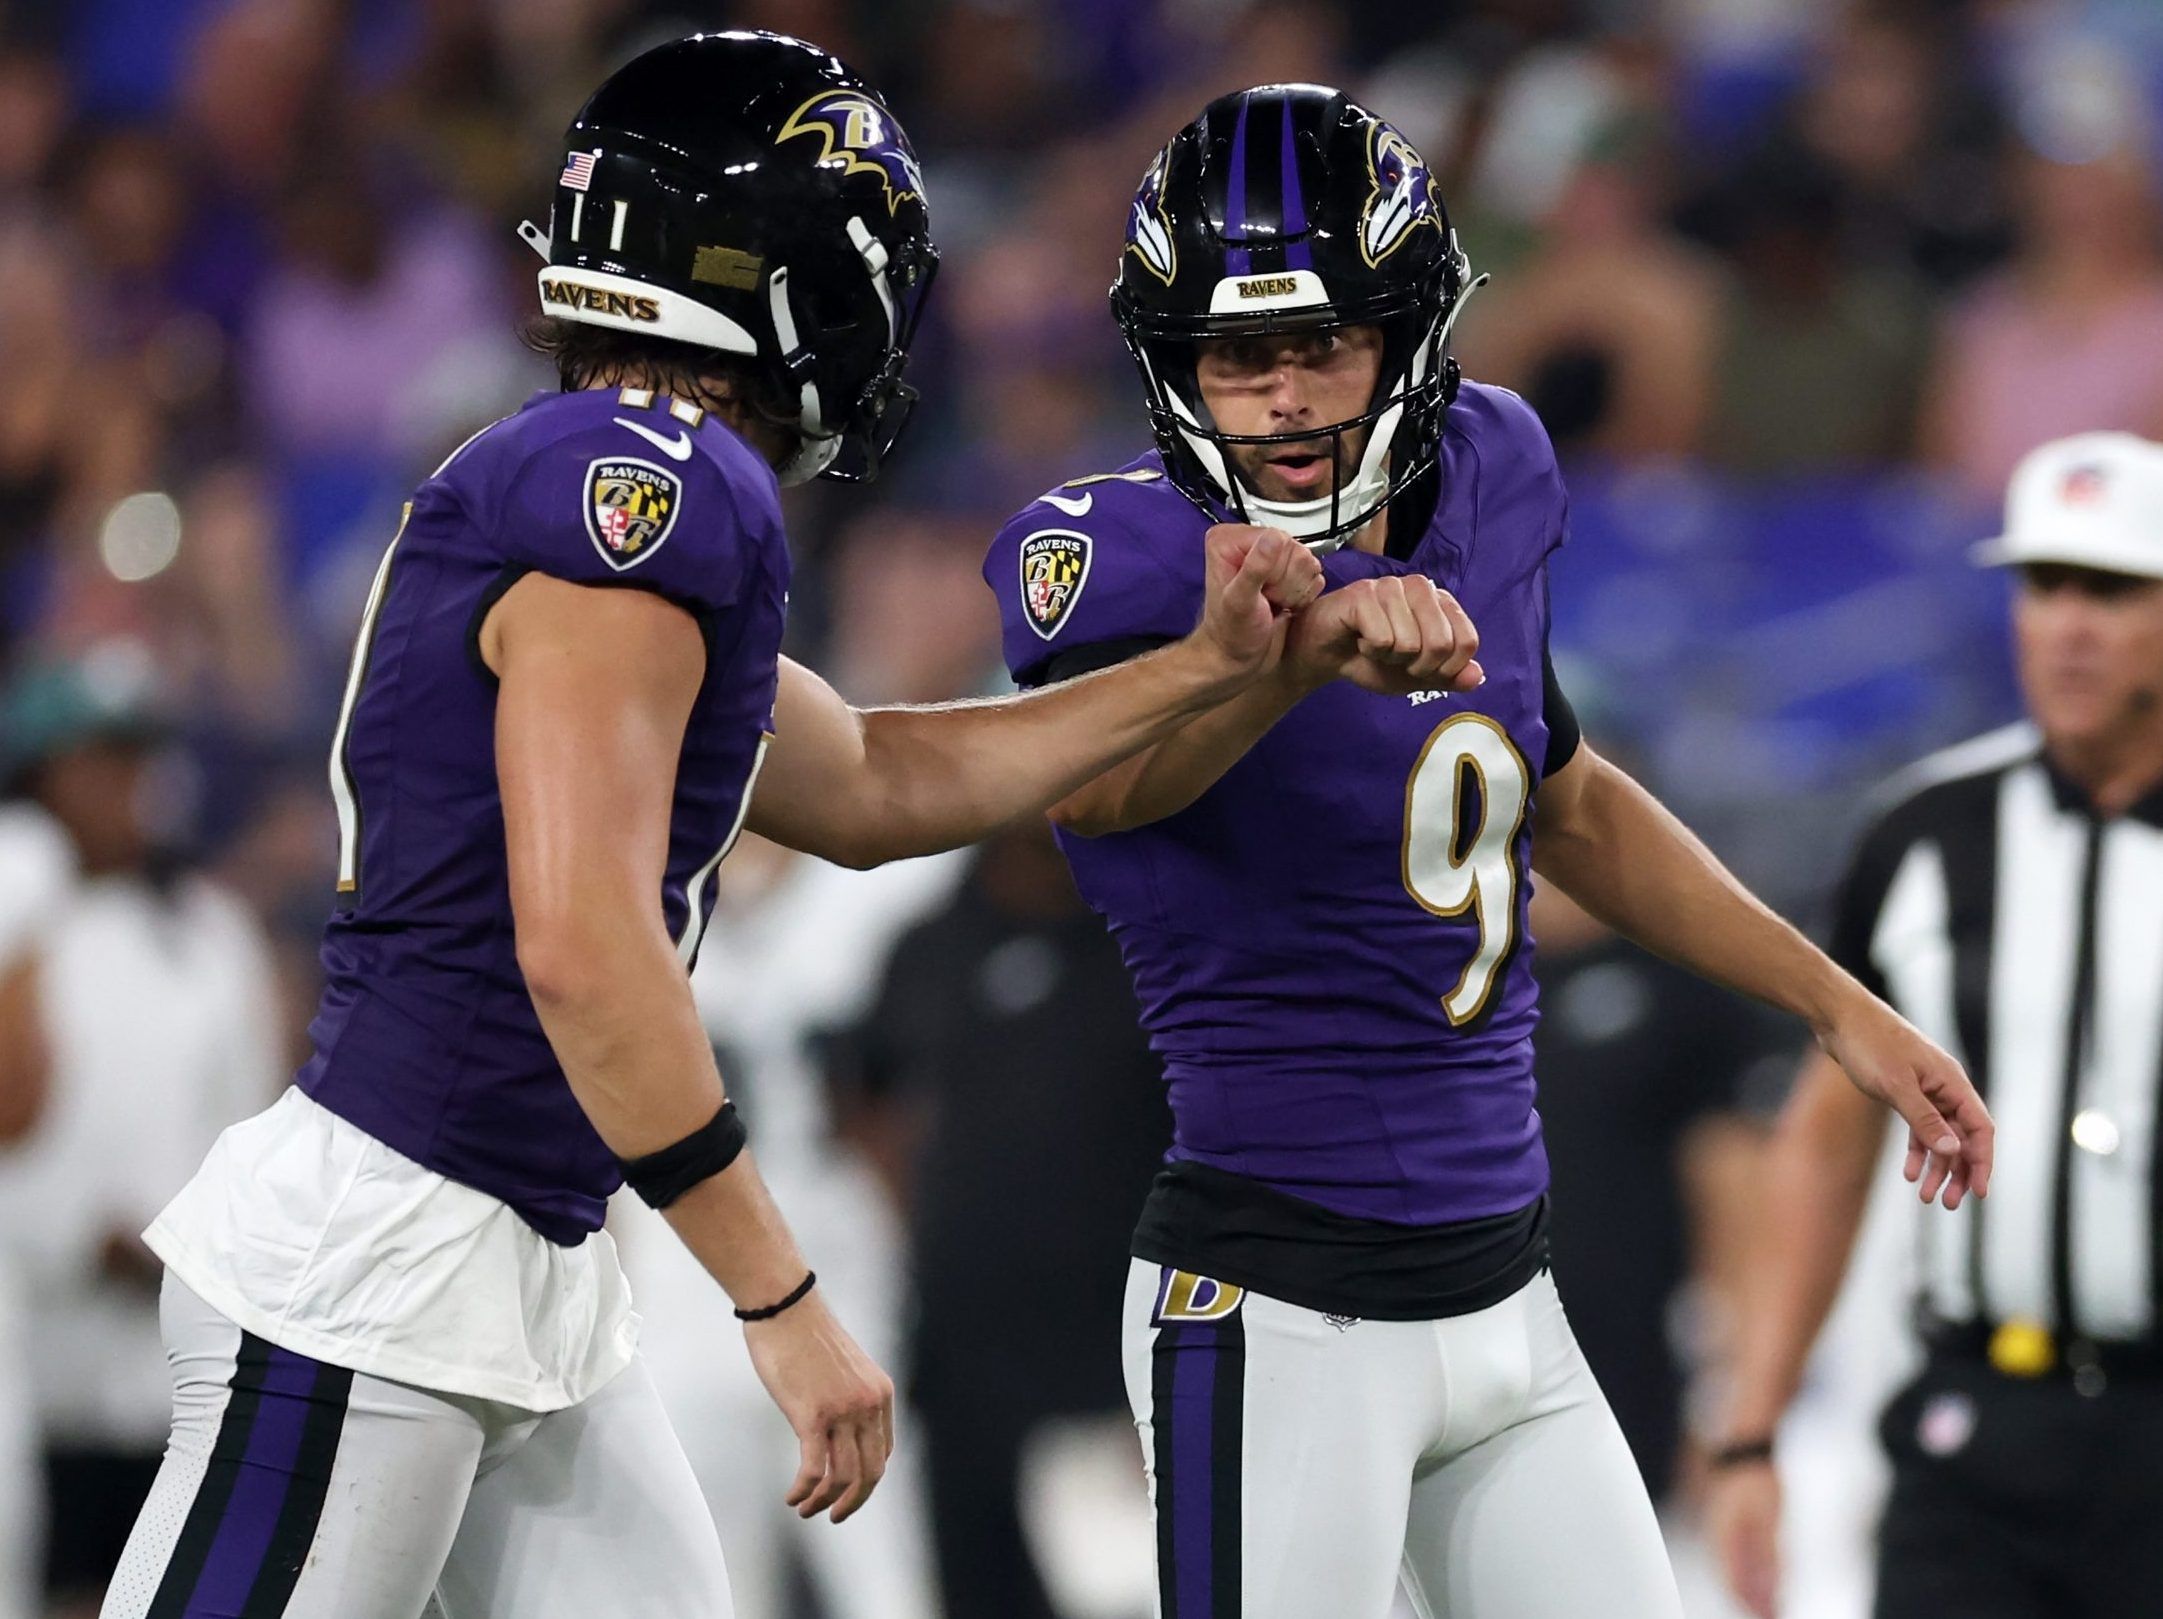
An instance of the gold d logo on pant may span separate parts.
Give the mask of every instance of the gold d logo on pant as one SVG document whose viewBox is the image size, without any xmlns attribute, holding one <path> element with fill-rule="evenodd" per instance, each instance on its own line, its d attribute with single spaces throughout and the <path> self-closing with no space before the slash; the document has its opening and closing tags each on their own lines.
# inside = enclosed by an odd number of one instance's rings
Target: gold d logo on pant
<svg viewBox="0 0 2163 1619">
<path fill-rule="evenodd" d="M 1154 1325 L 1169 1322 L 1210 1322 L 1224 1320 L 1237 1311 L 1244 1297 L 1244 1289 L 1187 1272 L 1166 1267 L 1153 1320 Z"/>
</svg>

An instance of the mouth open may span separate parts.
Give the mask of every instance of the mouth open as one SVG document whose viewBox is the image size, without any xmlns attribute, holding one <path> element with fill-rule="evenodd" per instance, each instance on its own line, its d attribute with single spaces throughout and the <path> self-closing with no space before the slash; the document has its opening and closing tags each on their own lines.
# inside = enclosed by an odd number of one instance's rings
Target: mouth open
<svg viewBox="0 0 2163 1619">
<path fill-rule="evenodd" d="M 1271 454 L 1265 462 L 1281 480 L 1295 490 L 1306 491 L 1318 488 L 1328 478 L 1332 465 L 1332 459 L 1325 449 L 1294 446 Z"/>
</svg>

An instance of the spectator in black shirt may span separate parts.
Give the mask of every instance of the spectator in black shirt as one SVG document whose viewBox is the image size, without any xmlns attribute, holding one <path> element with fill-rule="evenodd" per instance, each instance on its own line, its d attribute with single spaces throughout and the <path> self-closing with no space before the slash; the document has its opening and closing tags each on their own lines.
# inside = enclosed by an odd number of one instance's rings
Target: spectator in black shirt
<svg viewBox="0 0 2163 1619">
<path fill-rule="evenodd" d="M 1544 1019 L 1537 1034 L 1539 1105 L 1553 1177 L 1551 1231 L 1557 1283 L 1581 1346 L 1617 1416 L 1655 1502 L 1668 1497 L 1678 1480 L 1685 1386 L 1717 1326 L 1717 1311 L 1689 1307 L 1718 1295 L 1736 1249 L 1735 1217 L 1749 1218 L 1749 1176 L 1767 1118 L 1794 1066 L 1797 1037 L 1777 1017 L 1619 939 L 1550 885 L 1537 890 L 1532 916 Z"/>
<path fill-rule="evenodd" d="M 844 1044 L 869 1095 L 915 1113 L 923 1131 L 909 1179 L 917 1304 L 910 1382 L 927 1456 L 938 1564 L 949 1619 L 1057 1619 L 1029 1550 L 1017 1501 L 1022 1457 L 1031 1435 L 1050 1419 L 1098 1414 L 1125 1422 L 1117 1347 L 1128 1238 L 1170 1133 L 1157 1066 L 1138 1030 L 1127 974 L 1099 919 L 1082 905 L 1046 830 L 1018 829 L 986 845 L 951 905 L 901 938 L 869 1018 Z"/>
</svg>

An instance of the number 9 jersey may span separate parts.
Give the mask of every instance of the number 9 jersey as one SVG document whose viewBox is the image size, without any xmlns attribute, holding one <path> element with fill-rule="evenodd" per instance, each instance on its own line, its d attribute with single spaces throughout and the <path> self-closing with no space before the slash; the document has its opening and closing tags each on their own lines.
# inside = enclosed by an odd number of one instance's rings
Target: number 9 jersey
<svg viewBox="0 0 2163 1619">
<path fill-rule="evenodd" d="M 1433 520 L 1398 559 L 1342 548 L 1323 559 L 1330 586 L 1393 571 L 1423 574 L 1458 597 L 1479 630 L 1486 683 L 1475 692 L 1381 696 L 1339 681 L 1305 698 L 1188 809 L 1142 828 L 1092 839 L 1059 834 L 1081 893 L 1106 918 L 1130 968 L 1152 1043 L 1164 1062 L 1175 1124 L 1173 1162 L 1222 1170 L 1357 1220 L 1424 1227 L 1513 1213 L 1541 1199 L 1548 1173 L 1534 1102 L 1532 1035 L 1537 1016 L 1526 915 L 1536 787 L 1574 748 L 1577 730 L 1547 668 L 1547 558 L 1564 537 L 1567 503 L 1550 444 L 1535 415 L 1515 394 L 1466 382 L 1446 418 Z M 1189 632 L 1202 608 L 1205 517 L 1167 481 L 1154 454 L 1119 472 L 1075 480 L 1023 510 L 993 542 L 984 573 L 1000 601 L 1008 666 L 1024 687 L 1067 678 Z"/>
</svg>

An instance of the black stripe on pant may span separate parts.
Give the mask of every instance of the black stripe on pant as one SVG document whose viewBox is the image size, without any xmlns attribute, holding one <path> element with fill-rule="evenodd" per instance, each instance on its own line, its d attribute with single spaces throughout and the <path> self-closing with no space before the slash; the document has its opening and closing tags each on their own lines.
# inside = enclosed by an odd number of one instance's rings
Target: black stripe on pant
<svg viewBox="0 0 2163 1619">
<path fill-rule="evenodd" d="M 354 1375 L 242 1333 L 225 1413 L 207 1466 L 146 1619 L 192 1619 L 199 1615 L 235 1615 L 239 1619 L 275 1619 L 284 1613 L 312 1545 L 329 1488 Z"/>
<path fill-rule="evenodd" d="M 1224 1320 L 1205 1323 L 1167 1322 L 1159 1327 L 1152 1350 L 1151 1418 L 1161 1619 L 1240 1619 L 1242 1608 L 1242 1466 L 1245 1351 L 1243 1319 L 1236 1312 Z"/>
</svg>

